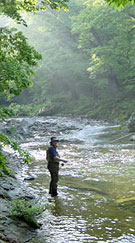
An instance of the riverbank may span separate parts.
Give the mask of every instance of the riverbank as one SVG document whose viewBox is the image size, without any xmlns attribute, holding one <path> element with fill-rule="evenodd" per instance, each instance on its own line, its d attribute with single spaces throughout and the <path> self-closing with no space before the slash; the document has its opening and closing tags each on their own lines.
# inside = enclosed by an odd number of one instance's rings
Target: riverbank
<svg viewBox="0 0 135 243">
<path fill-rule="evenodd" d="M 29 241 L 32 237 L 35 232 L 33 228 L 30 225 L 20 218 L 12 217 L 11 211 L 13 207 L 12 203 L 16 201 L 14 200 L 29 201 L 38 200 L 38 198 L 34 191 L 27 187 L 26 183 L 24 183 L 24 179 L 21 178 L 22 171 L 25 165 L 24 161 L 15 154 L 6 152 L 6 156 L 8 160 L 8 164 L 7 165 L 10 170 L 10 174 L 9 175 L 5 175 L 3 174 L 0 178 L 0 186 L 1 184 L 0 191 L 0 243 L 24 243 Z"/>
<path fill-rule="evenodd" d="M 131 100 L 122 100 L 112 101 L 112 99 L 105 102 L 100 101 L 88 101 L 88 99 L 81 99 L 77 101 L 74 101 L 70 100 L 67 102 L 57 102 L 57 100 L 52 101 L 42 104 L 37 104 L 37 105 L 33 103 L 28 105 L 10 105 L 12 106 L 14 115 L 19 117 L 24 116 L 32 117 L 35 116 L 48 116 L 53 115 L 72 116 L 76 117 L 79 116 L 86 117 L 89 119 L 99 120 L 117 123 L 120 123 L 125 124 L 133 112 L 134 112 L 135 102 L 131 102 Z"/>
</svg>

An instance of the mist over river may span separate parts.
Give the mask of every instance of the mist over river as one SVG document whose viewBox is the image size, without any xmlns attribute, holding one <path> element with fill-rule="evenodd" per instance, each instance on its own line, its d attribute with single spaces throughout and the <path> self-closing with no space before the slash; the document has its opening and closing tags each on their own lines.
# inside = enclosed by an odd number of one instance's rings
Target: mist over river
<svg viewBox="0 0 135 243">
<path fill-rule="evenodd" d="M 58 117 L 44 117 L 39 118 L 28 118 L 32 125 L 29 130 L 29 134 L 21 144 L 21 146 L 29 151 L 35 158 L 33 162 L 25 166 L 17 177 L 32 190 L 36 196 L 40 198 L 39 202 L 43 204 L 50 200 L 50 196 L 48 192 L 50 177 L 47 167 L 47 163 L 45 159 L 47 146 L 49 145 L 50 137 L 55 136 L 60 140 L 58 148 L 60 156 L 70 161 L 60 168 L 58 188 L 58 197 L 52 199 L 54 206 L 50 209 L 45 211 L 39 218 L 39 222 L 42 223 L 42 227 L 33 234 L 33 238 L 28 242 L 33 243 L 75 243 L 73 242 L 85 243 L 89 242 L 94 243 L 110 243 L 115 242 L 124 243 L 135 242 L 135 153 L 134 144 L 130 141 L 129 137 L 112 142 L 114 140 L 122 136 L 116 129 L 117 126 L 84 118 Z M 22 181 L 30 174 L 34 175 L 36 180 L 28 181 Z M 23 120 L 16 119 L 17 123 Z"/>
</svg>

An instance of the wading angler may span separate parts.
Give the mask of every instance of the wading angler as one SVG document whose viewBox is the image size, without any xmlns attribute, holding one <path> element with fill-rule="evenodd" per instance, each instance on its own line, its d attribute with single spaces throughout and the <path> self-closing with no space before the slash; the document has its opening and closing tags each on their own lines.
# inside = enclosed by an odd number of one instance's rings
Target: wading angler
<svg viewBox="0 0 135 243">
<path fill-rule="evenodd" d="M 49 189 L 49 195 L 50 193 L 52 197 L 53 197 L 58 195 L 57 190 L 58 177 L 59 169 L 59 164 L 61 161 L 65 163 L 68 162 L 67 160 L 60 158 L 60 156 L 57 150 L 57 146 L 59 141 L 56 137 L 52 137 L 51 139 L 49 148 L 47 150 L 46 154 L 46 158 L 48 162 L 48 163 L 47 167 L 50 173 L 51 177 L 51 179 Z"/>
</svg>

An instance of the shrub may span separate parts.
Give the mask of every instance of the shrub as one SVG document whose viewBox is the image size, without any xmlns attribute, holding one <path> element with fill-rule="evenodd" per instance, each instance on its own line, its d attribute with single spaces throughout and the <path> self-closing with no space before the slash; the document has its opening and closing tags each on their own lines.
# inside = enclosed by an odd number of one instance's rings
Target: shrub
<svg viewBox="0 0 135 243">
<path fill-rule="evenodd" d="M 32 227 L 36 229 L 39 228 L 40 228 L 40 224 L 37 221 L 35 217 L 40 215 L 43 211 L 50 207 L 52 207 L 52 204 L 40 205 L 38 205 L 35 201 L 21 200 L 13 200 L 11 203 L 11 217 L 16 218 L 18 218 L 24 221 Z"/>
</svg>

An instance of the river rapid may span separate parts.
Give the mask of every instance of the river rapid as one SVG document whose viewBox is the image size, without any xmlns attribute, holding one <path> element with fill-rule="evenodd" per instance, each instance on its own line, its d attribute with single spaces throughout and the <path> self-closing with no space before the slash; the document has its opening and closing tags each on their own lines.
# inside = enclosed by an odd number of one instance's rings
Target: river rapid
<svg viewBox="0 0 135 243">
<path fill-rule="evenodd" d="M 110 243 L 115 242 L 124 243 L 135 242 L 135 176 L 134 172 L 135 168 L 135 151 L 134 144 L 130 142 L 129 137 L 120 140 L 112 141 L 123 135 L 116 130 L 116 126 L 101 122 L 89 120 L 85 118 L 51 117 L 39 118 L 35 118 L 34 122 L 31 126 L 29 136 L 26 136 L 25 141 L 22 141 L 21 146 L 29 151 L 35 158 L 34 162 L 24 166 L 18 177 L 37 195 L 39 199 L 39 203 L 43 204 L 51 200 L 54 203 L 52 209 L 46 210 L 39 218 L 39 222 L 43 225 L 40 229 L 33 233 L 33 238 L 28 242 L 33 243 L 72 243 L 76 242 L 83 243 Z M 60 140 L 58 148 L 60 156 L 68 160 L 68 163 L 60 167 L 58 190 L 58 197 L 51 198 L 48 192 L 50 177 L 47 167 L 47 163 L 45 159 L 46 153 L 46 149 L 49 144 L 50 136 L 56 136 Z M 36 180 L 28 181 L 23 181 L 30 174 L 34 176 Z"/>
</svg>

